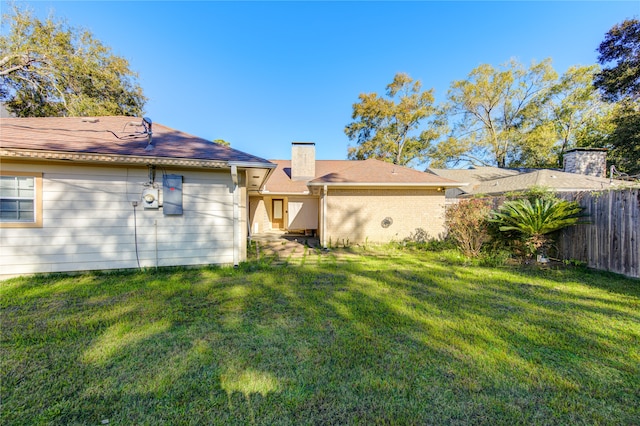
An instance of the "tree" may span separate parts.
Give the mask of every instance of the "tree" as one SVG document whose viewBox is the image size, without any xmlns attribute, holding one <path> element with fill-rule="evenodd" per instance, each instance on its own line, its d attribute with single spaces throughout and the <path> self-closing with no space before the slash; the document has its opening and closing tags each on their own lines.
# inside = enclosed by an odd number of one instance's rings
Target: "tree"
<svg viewBox="0 0 640 426">
<path fill-rule="evenodd" d="M 345 134 L 357 143 L 357 147 L 350 147 L 348 151 L 348 159 L 361 159 L 374 158 L 400 165 L 407 165 L 414 160 L 420 162 L 426 159 L 431 142 L 439 137 L 436 123 L 428 129 L 417 133 L 421 123 L 435 114 L 433 90 L 421 91 L 421 81 L 415 81 L 405 73 L 398 73 L 387 87 L 387 98 L 380 97 L 375 93 L 359 94 L 359 102 L 354 104 L 352 117 L 355 121 L 345 126 Z"/>
<path fill-rule="evenodd" d="M 618 171 L 626 173 L 637 177 L 640 176 L 640 108 L 628 101 L 622 101 L 616 105 L 611 120 L 613 131 L 605 137 L 603 146 L 608 148 L 608 162 L 614 165 Z"/>
<path fill-rule="evenodd" d="M 628 19 L 619 24 L 614 26 L 606 33 L 604 41 L 598 47 L 598 62 L 603 65 L 610 65 L 603 68 L 601 72 L 597 74 L 594 80 L 594 84 L 601 92 L 604 99 L 611 102 L 616 102 L 624 98 L 630 98 L 636 101 L 640 95 L 640 20 L 634 19 Z"/>
<path fill-rule="evenodd" d="M 227 141 L 222 139 L 217 139 L 213 140 L 213 142 L 219 145 L 221 145 L 225 146 L 230 147 L 230 142 Z"/>
<path fill-rule="evenodd" d="M 594 88 L 592 82 L 595 74 L 599 69 L 597 65 L 590 66 L 573 66 L 568 69 L 551 88 L 547 99 L 543 101 L 545 114 L 540 115 L 540 128 L 548 128 L 549 132 L 544 132 L 545 137 L 553 141 L 553 146 L 544 152 L 548 157 L 548 161 L 528 162 L 524 161 L 521 165 L 533 167 L 562 167 L 564 153 L 568 150 L 577 146 L 589 146 L 588 142 L 581 139 L 587 129 L 593 129 L 606 113 L 607 108 L 600 100 L 597 92 Z M 540 152 L 545 144 L 534 144 L 531 146 L 535 152 L 527 152 L 522 159 L 534 159 L 541 156 L 535 154 Z"/>
<path fill-rule="evenodd" d="M 95 39 L 89 31 L 78 30 L 52 18 L 43 21 L 35 17 L 28 11 L 15 7 L 11 13 L 3 16 L 3 24 L 9 21 L 10 31 L 0 37 L 0 77 L 2 85 L 0 99 L 5 102 L 8 110 L 19 116 L 56 116 L 141 115 L 146 98 L 136 80 L 138 75 L 130 70 L 127 60 L 112 53 L 111 49 Z"/>
<path fill-rule="evenodd" d="M 499 69 L 487 64 L 483 64 L 471 71 L 466 80 L 454 81 L 448 93 L 447 115 L 454 124 L 450 137 L 439 143 L 432 151 L 432 156 L 436 159 L 432 165 L 439 166 L 464 162 L 476 165 L 495 165 L 505 167 L 519 159 L 523 147 L 539 139 L 533 130 L 544 100 L 556 76 L 549 60 L 532 64 L 528 69 L 513 59 Z"/>
<path fill-rule="evenodd" d="M 605 66 L 601 72 L 594 77 L 594 84 L 600 91 L 604 100 L 615 104 L 609 123 L 613 130 L 602 139 L 601 145 L 609 148 L 608 161 L 621 171 L 630 174 L 640 174 L 640 21 L 636 19 L 628 19 L 620 24 L 616 25 L 605 35 L 605 39 L 598 48 L 599 55 L 598 59 L 599 63 Z"/>
</svg>

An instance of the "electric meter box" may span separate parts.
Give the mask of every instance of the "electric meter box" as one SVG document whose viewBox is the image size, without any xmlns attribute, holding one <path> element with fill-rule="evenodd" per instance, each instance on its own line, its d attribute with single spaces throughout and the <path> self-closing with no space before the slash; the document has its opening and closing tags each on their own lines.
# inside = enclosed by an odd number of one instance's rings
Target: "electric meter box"
<svg viewBox="0 0 640 426">
<path fill-rule="evenodd" d="M 159 209 L 159 190 L 155 188 L 145 188 L 142 193 L 142 204 L 145 209 Z"/>
<path fill-rule="evenodd" d="M 181 215 L 183 212 L 183 196 L 182 192 L 183 176 L 170 174 L 172 175 L 163 175 L 163 209 L 164 215 Z"/>
</svg>

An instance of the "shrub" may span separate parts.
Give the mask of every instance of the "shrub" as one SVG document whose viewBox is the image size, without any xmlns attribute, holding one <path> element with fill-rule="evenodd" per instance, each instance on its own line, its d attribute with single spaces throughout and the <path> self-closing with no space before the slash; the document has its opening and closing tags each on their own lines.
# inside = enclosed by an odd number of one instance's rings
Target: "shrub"
<svg viewBox="0 0 640 426">
<path fill-rule="evenodd" d="M 458 203 L 447 208 L 445 216 L 445 225 L 447 229 L 448 235 L 455 242 L 457 246 L 466 256 L 477 257 L 480 253 L 483 245 L 490 240 L 489 227 L 489 220 L 492 207 L 492 202 L 487 199 L 475 198 L 477 199 L 462 200 Z"/>
<path fill-rule="evenodd" d="M 503 250 L 491 250 L 483 252 L 480 258 L 479 266 L 496 267 L 504 266 L 511 257 L 511 252 L 507 250 L 501 249 Z"/>
<path fill-rule="evenodd" d="M 421 228 L 416 228 L 415 232 L 411 232 L 409 236 L 404 238 L 399 244 L 403 247 L 411 248 L 434 252 L 455 248 L 450 239 L 444 238 L 441 235 L 439 238 L 431 237 L 428 232 Z"/>
<path fill-rule="evenodd" d="M 429 235 L 427 231 L 426 231 L 422 228 L 416 228 L 415 232 L 411 232 L 409 236 L 405 238 L 404 239 L 403 241 L 407 243 L 425 243 L 430 240 L 432 239 Z"/>
<path fill-rule="evenodd" d="M 523 191 L 508 192 L 505 195 L 506 200 L 510 201 L 520 199 L 528 199 L 532 204 L 538 199 L 556 199 L 558 198 L 557 194 L 555 190 L 551 188 L 543 186 L 534 185 L 527 189 Z"/>
<path fill-rule="evenodd" d="M 577 203 L 555 198 L 546 197 L 533 200 L 527 199 L 521 199 L 506 201 L 493 215 L 489 222 L 498 224 L 500 232 L 510 232 L 515 233 L 516 237 L 521 237 L 528 255 L 544 252 L 550 241 L 549 234 L 561 229 L 578 223 L 582 215 L 582 209 Z"/>
</svg>

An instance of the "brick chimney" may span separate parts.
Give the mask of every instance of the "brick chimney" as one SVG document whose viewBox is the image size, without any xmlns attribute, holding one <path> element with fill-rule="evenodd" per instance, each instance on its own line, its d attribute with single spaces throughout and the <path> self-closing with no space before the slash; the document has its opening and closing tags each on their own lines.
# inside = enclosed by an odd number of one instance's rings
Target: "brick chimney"
<svg viewBox="0 0 640 426">
<path fill-rule="evenodd" d="M 599 177 L 606 177 L 606 148 L 576 148 L 566 152 L 563 157 L 563 172 L 580 174 Z"/>
<path fill-rule="evenodd" d="M 291 178 L 293 181 L 308 181 L 315 178 L 315 143 L 311 142 L 292 142 Z"/>
</svg>

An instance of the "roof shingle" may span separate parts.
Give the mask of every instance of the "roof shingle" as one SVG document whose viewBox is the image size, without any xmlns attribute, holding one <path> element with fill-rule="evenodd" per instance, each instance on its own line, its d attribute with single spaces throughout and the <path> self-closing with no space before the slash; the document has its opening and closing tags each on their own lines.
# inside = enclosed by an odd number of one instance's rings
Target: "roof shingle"
<svg viewBox="0 0 640 426">
<path fill-rule="evenodd" d="M 459 183 L 452 180 L 431 174 L 373 159 L 365 160 L 315 160 L 315 178 L 308 182 L 302 181 L 295 181 L 291 179 L 291 160 L 270 160 L 278 166 L 267 182 L 265 189 L 270 192 L 283 193 L 304 193 L 308 191 L 307 185 L 339 184 L 350 185 L 395 185 L 456 187 Z"/>
<path fill-rule="evenodd" d="M 105 117 L 48 117 L 26 118 L 0 118 L 0 148 L 19 150 L 46 151 L 144 157 L 152 157 L 260 163 L 268 163 L 267 160 L 179 131 L 157 123 L 153 123 L 152 130 L 151 147 L 147 148 L 149 140 L 141 118 L 118 116 Z"/>
</svg>

